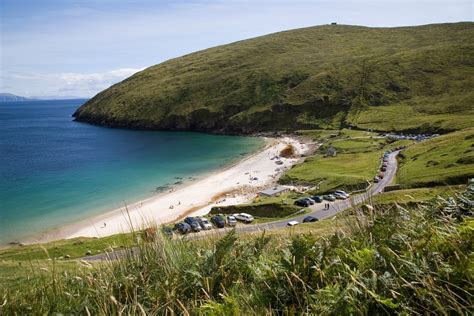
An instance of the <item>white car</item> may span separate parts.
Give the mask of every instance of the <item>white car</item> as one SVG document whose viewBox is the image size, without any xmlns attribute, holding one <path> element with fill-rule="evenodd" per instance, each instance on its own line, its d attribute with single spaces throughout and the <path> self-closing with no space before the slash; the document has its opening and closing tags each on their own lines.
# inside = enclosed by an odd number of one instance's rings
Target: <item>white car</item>
<svg viewBox="0 0 474 316">
<path fill-rule="evenodd" d="M 236 218 L 234 216 L 230 215 L 226 217 L 228 226 L 236 226 L 237 222 Z"/>
<path fill-rule="evenodd" d="M 334 192 L 334 196 L 339 199 L 346 199 L 350 197 L 349 194 L 344 191 L 340 190 L 338 190 Z"/>
<path fill-rule="evenodd" d="M 289 221 L 287 224 L 287 226 L 292 227 L 299 224 L 299 222 L 294 220 L 293 221 Z"/>
<path fill-rule="evenodd" d="M 212 228 L 212 224 L 207 220 L 209 219 L 203 218 L 199 218 L 197 219 L 199 223 L 202 228 L 202 229 L 207 230 L 213 229 Z"/>
<path fill-rule="evenodd" d="M 252 223 L 250 222 L 254 221 L 254 217 L 252 215 L 245 213 L 241 213 L 237 214 L 234 214 L 235 218 L 238 220 L 242 221 L 246 223 Z"/>
</svg>

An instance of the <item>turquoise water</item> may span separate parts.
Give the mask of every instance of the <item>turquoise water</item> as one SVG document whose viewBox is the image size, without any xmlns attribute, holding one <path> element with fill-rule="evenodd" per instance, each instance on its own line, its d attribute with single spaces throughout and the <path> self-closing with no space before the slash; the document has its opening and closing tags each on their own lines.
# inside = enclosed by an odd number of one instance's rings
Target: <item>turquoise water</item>
<svg viewBox="0 0 474 316">
<path fill-rule="evenodd" d="M 175 185 L 180 181 L 185 181 L 233 162 L 263 145 L 262 140 L 257 138 L 230 136 L 219 136 L 187 132 L 160 132 L 123 130 L 98 127 L 72 121 L 71 113 L 86 100 L 56 100 L 0 104 L 0 240 L 1 244 L 108 211 L 153 195 L 163 187 Z"/>
</svg>

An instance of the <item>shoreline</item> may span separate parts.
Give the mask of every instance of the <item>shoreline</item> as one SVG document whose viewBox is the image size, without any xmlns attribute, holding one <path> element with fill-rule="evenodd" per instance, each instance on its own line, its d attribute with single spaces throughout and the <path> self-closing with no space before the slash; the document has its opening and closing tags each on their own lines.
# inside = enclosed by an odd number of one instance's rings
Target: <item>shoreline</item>
<svg viewBox="0 0 474 316">
<path fill-rule="evenodd" d="M 292 144 L 296 150 L 298 156 L 311 150 L 311 144 L 295 136 L 277 138 L 264 137 L 265 144 L 257 151 L 238 160 L 213 171 L 204 174 L 153 196 L 128 205 L 76 222 L 20 239 L 21 244 L 32 244 L 79 237 L 104 237 L 117 234 L 141 229 L 148 225 L 153 224 L 159 225 L 174 222 L 191 215 L 195 216 L 207 214 L 213 206 L 218 205 L 222 206 L 245 203 L 252 199 L 258 191 L 274 184 L 285 170 L 298 162 L 302 158 L 281 158 L 283 165 L 276 165 L 273 159 L 286 144 Z"/>
</svg>

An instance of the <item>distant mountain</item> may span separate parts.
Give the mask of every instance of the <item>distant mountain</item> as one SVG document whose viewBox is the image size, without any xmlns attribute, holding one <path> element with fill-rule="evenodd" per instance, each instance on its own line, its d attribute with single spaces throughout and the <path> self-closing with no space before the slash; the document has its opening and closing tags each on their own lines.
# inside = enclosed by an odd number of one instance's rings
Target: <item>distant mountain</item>
<svg viewBox="0 0 474 316">
<path fill-rule="evenodd" d="M 52 95 L 50 96 L 36 96 L 32 97 L 33 99 L 40 100 L 63 100 L 80 99 L 88 99 L 91 97 L 77 96 L 64 96 Z"/>
<path fill-rule="evenodd" d="M 15 95 L 14 94 L 6 93 L 0 93 L 0 102 L 14 102 L 29 101 L 33 100 L 33 99 Z"/>
<path fill-rule="evenodd" d="M 464 23 L 388 28 L 376 28 L 342 25 L 326 25 L 281 32 L 208 49 L 170 60 L 148 68 L 99 93 L 78 109 L 74 115 L 78 121 L 110 126 L 146 129 L 205 131 L 217 133 L 243 134 L 270 131 L 284 131 L 351 126 L 367 129 L 398 131 L 450 131 L 474 126 L 474 23 Z"/>
</svg>

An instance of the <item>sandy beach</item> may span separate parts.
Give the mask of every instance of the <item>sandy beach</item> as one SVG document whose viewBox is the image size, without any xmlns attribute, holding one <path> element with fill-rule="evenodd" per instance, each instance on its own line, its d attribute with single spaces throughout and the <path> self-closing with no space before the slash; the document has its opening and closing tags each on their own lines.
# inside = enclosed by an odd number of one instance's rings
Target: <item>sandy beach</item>
<svg viewBox="0 0 474 316">
<path fill-rule="evenodd" d="M 29 243 L 45 242 L 55 240 L 79 237 L 103 237 L 142 228 L 152 223 L 161 224 L 174 222 L 187 216 L 206 215 L 213 206 L 219 206 L 245 203 L 254 199 L 258 191 L 272 186 L 285 170 L 298 162 L 302 158 L 280 158 L 283 164 L 276 164 L 276 158 L 282 149 L 289 144 L 293 145 L 298 156 L 307 153 L 310 149 L 311 145 L 296 138 L 284 137 L 279 139 L 271 138 L 266 139 L 267 145 L 260 151 L 232 165 L 196 180 L 150 198 L 107 213 L 37 235 L 21 242 Z"/>
</svg>

